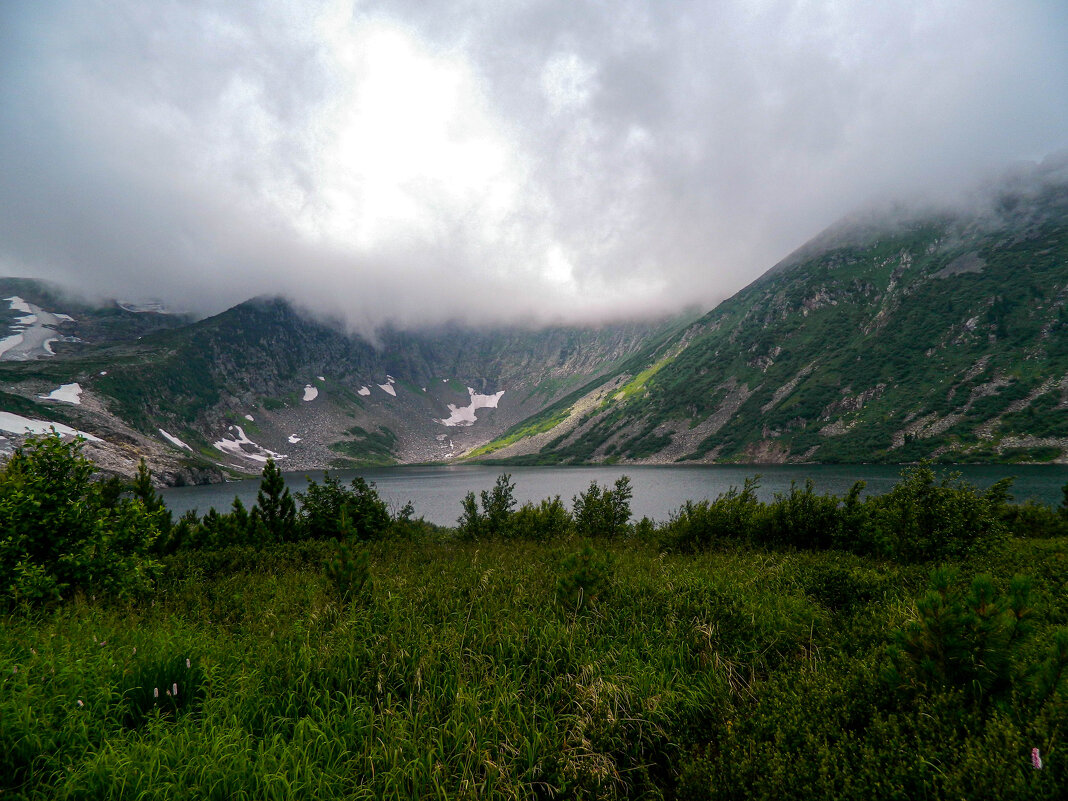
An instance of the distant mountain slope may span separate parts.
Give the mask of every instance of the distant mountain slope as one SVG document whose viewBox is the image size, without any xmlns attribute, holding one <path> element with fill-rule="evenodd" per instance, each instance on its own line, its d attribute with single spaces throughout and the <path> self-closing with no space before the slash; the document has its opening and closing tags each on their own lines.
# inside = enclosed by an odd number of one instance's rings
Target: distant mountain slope
<svg viewBox="0 0 1068 801">
<path fill-rule="evenodd" d="M 269 455 L 289 469 L 447 460 L 481 445 L 577 386 L 609 371 L 644 347 L 650 336 L 679 327 L 669 323 L 533 330 L 515 328 L 473 329 L 451 326 L 421 331 L 383 331 L 375 344 L 344 333 L 339 327 L 301 313 L 284 300 L 265 298 L 249 301 L 211 318 L 119 337 L 92 346 L 82 341 L 64 348 L 56 357 L 0 363 L 0 409 L 65 424 L 181 460 L 192 473 L 216 465 L 241 472 L 257 471 Z M 101 311 L 80 309 L 76 320 L 100 319 Z"/>
<path fill-rule="evenodd" d="M 608 382 L 546 410 L 523 431 L 517 428 L 482 450 L 494 457 L 539 462 L 606 461 L 911 461 L 1064 460 L 1068 443 L 1068 173 L 1054 165 L 1001 186 L 980 208 L 966 212 L 889 213 L 843 222 L 823 234 L 687 329 L 657 357 L 633 363 Z"/>
<path fill-rule="evenodd" d="M 272 455 L 288 469 L 478 459 L 549 463 L 781 462 L 834 461 L 1068 461 L 1068 164 L 1051 162 L 992 187 L 970 210 L 891 210 L 848 219 L 832 227 L 705 316 L 657 323 L 535 330 L 449 326 L 420 331 L 382 331 L 374 344 L 272 298 L 254 299 L 200 322 L 142 307 L 74 301 L 56 288 L 23 279 L 0 279 L 0 336 L 8 355 L 0 354 L 0 451 L 13 447 L 25 432 L 56 423 L 100 438 L 86 447 L 106 468 L 130 474 L 142 454 L 171 482 L 219 479 L 225 471 L 253 473 Z"/>
</svg>

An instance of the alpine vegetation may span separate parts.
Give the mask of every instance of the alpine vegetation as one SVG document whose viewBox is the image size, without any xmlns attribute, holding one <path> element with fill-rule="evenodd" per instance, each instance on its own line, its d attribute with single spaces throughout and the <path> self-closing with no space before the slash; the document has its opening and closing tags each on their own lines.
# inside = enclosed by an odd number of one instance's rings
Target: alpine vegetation
<svg viewBox="0 0 1068 801">
<path fill-rule="evenodd" d="M 1068 792 L 1063 741 L 1068 683 L 1068 511 L 1034 503 L 1014 504 L 1008 480 L 983 492 L 926 464 L 909 469 L 885 495 L 819 496 L 806 484 L 762 503 L 754 480 L 713 500 L 686 504 L 666 521 L 631 520 L 629 480 L 519 506 L 508 474 L 481 495 L 457 499 L 458 527 L 436 527 L 383 503 L 372 484 L 327 477 L 292 496 L 274 462 L 266 462 L 256 504 L 171 519 L 142 466 L 135 481 L 100 480 L 75 443 L 51 435 L 23 445 L 0 473 L 0 683 L 0 793 L 10 798 L 171 797 L 404 798 L 454 797 L 689 798 L 1058 798 Z"/>
</svg>

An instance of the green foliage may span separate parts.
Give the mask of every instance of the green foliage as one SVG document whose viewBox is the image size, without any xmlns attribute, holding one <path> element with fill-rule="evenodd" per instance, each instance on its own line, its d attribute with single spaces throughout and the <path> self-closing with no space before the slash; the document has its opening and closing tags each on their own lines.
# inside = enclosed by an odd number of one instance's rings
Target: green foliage
<svg viewBox="0 0 1068 801">
<path fill-rule="evenodd" d="M 630 516 L 630 501 L 632 494 L 629 477 L 625 475 L 617 479 L 613 488 L 601 487 L 594 480 L 587 491 L 573 498 L 573 516 L 575 528 L 580 536 L 612 539 L 622 537 L 627 533 Z"/>
<path fill-rule="evenodd" d="M 34 616 L 0 618 L 0 796 L 24 799 L 134 797 L 148 798 L 643 798 L 1061 798 L 1068 789 L 1068 760 L 1061 747 L 1065 721 L 1068 607 L 1063 588 L 1067 542 L 1063 538 L 1018 540 L 982 558 L 995 590 L 973 589 L 973 564 L 957 562 L 961 578 L 945 585 L 965 609 L 1013 607 L 1012 576 L 1021 564 L 1036 577 L 1023 620 L 1034 628 L 1008 645 L 1009 663 L 981 694 L 967 677 L 987 672 L 1004 632 L 998 614 L 961 630 L 981 647 L 961 652 L 954 680 L 922 679 L 915 660 L 902 654 L 902 684 L 886 684 L 880 670 L 923 595 L 928 569 L 835 551 L 772 551 L 744 546 L 681 556 L 633 541 L 567 545 L 521 541 L 386 541 L 350 546 L 367 554 L 374 602 L 344 603 L 323 564 L 339 554 L 329 540 L 182 551 L 167 557 L 153 604 L 82 598 Z M 1033 747 L 1042 750 L 1044 770 L 1030 767 Z M 179 707 L 165 694 L 177 682 Z"/>
<path fill-rule="evenodd" d="M 31 616 L 0 616 L 0 793 L 5 798 L 183 797 L 408 798 L 416 797 L 705 798 L 1061 798 L 1068 792 L 1068 759 L 1060 747 L 1068 701 L 1068 601 L 1065 595 L 1068 541 L 1056 533 L 1008 540 L 1002 548 L 955 547 L 935 570 L 871 551 L 863 534 L 887 512 L 886 496 L 861 500 L 859 483 L 844 500 L 817 497 L 808 484 L 760 504 L 754 479 L 712 502 L 687 505 L 663 528 L 643 519 L 624 544 L 615 538 L 628 524 L 620 511 L 614 535 L 576 545 L 574 523 L 558 497 L 515 509 L 514 486 L 505 474 L 492 490 L 464 501 L 479 527 L 497 514 L 496 531 L 468 544 L 437 530 L 427 537 L 361 543 L 346 503 L 368 502 L 380 521 L 385 512 L 371 486 L 324 481 L 312 494 L 320 531 L 338 531 L 338 538 L 262 543 L 244 506 L 177 521 L 151 603 L 82 595 Z M 85 479 L 82 493 L 68 491 L 80 464 L 42 453 L 39 491 L 88 510 L 87 493 L 112 526 L 123 506 L 148 516 L 144 502 Z M 966 519 L 969 503 L 1006 526 L 1029 519 L 1011 511 L 1006 481 L 981 494 L 956 482 L 902 478 L 915 484 L 892 503 L 936 489 L 934 507 Z M 6 514 L 36 476 L 24 453 L 0 475 L 0 505 Z M 583 494 L 583 509 L 618 510 L 604 495 L 629 500 L 629 484 Z M 1030 748 L 1041 748 L 1045 768 L 1030 767 Z"/>
<path fill-rule="evenodd" d="M 458 535 L 464 540 L 473 540 L 481 538 L 484 532 L 483 517 L 478 507 L 478 503 L 474 492 L 469 491 L 462 501 L 462 513 L 457 522 Z"/>
<path fill-rule="evenodd" d="M 485 535 L 492 537 L 506 537 L 510 535 L 513 512 L 516 502 L 514 495 L 514 485 L 509 474 L 502 474 L 497 479 L 494 486 L 490 491 L 481 491 L 482 517 L 482 523 Z"/>
<path fill-rule="evenodd" d="M 170 530 L 172 518 L 169 510 L 167 510 L 163 499 L 155 489 L 152 483 L 151 474 L 143 457 L 139 462 L 137 473 L 129 488 L 131 495 L 140 501 L 147 512 L 158 516 L 163 534 Z"/>
<path fill-rule="evenodd" d="M 951 687 L 962 691 L 978 701 L 1009 688 L 1010 670 L 1017 647 L 1031 631 L 1033 610 L 1030 604 L 1031 580 L 1018 576 L 1013 579 L 1007 592 L 1000 592 L 989 575 L 976 575 L 966 589 L 955 568 L 938 568 L 931 574 L 929 590 L 916 601 L 914 618 L 897 635 L 896 665 L 887 674 L 894 682 L 911 681 L 930 687 Z"/>
<path fill-rule="evenodd" d="M 734 486 L 713 501 L 687 502 L 674 514 L 663 528 L 661 536 L 670 547 L 686 552 L 709 547 L 728 541 L 751 541 L 757 529 L 761 507 L 756 495 L 758 477 L 746 479 L 741 492 Z"/>
<path fill-rule="evenodd" d="M 537 506 L 529 502 L 522 505 L 515 513 L 512 520 L 512 530 L 514 538 L 538 541 L 550 541 L 564 538 L 572 531 L 573 525 L 572 517 L 558 495 L 551 499 L 543 499 Z"/>
<path fill-rule="evenodd" d="M 348 487 L 343 486 L 339 480 L 326 473 L 321 484 L 313 480 L 309 481 L 306 491 L 297 495 L 301 505 L 298 522 L 301 537 L 312 539 L 352 538 L 363 541 L 384 538 L 391 531 L 391 519 L 386 503 L 381 500 L 373 484 L 358 476 L 353 478 Z M 343 517 L 347 524 L 342 524 Z"/>
<path fill-rule="evenodd" d="M 188 656 L 169 656 L 142 654 L 124 677 L 124 685 L 120 692 L 128 705 L 123 719 L 126 726 L 132 728 L 142 727 L 152 720 L 161 718 L 174 719 L 177 715 L 195 710 L 201 705 L 204 697 L 204 673 L 198 662 Z"/>
<path fill-rule="evenodd" d="M 258 539 L 268 542 L 280 542 L 291 541 L 297 537 L 296 514 L 296 505 L 287 487 L 281 472 L 272 458 L 268 458 L 263 470 L 260 488 L 257 494 L 257 501 L 251 512 L 251 525 Z"/>
<path fill-rule="evenodd" d="M 842 521 L 841 502 L 837 497 L 827 495 L 821 496 L 815 494 L 813 481 L 809 480 L 801 490 L 792 481 L 789 493 L 776 495 L 772 503 L 766 507 L 761 517 L 757 539 L 769 544 L 821 549 L 832 547 L 837 539 Z M 851 496 L 859 493 L 859 487 Z"/>
<path fill-rule="evenodd" d="M 888 494 L 868 499 L 863 524 L 854 547 L 892 558 L 912 561 L 965 556 L 990 550 L 1003 542 L 1008 534 L 1002 518 L 1008 483 L 1000 482 L 984 493 L 952 474 L 937 481 L 934 472 L 928 464 L 903 470 L 902 478 Z"/>
<path fill-rule="evenodd" d="M 458 533 L 461 538 L 469 540 L 484 538 L 511 538 L 514 534 L 513 526 L 515 514 L 514 509 L 517 502 L 514 496 L 514 484 L 510 479 L 510 474 L 501 474 L 497 479 L 493 489 L 480 491 L 481 512 L 473 492 L 467 493 L 462 503 L 462 514 L 458 521 Z"/>
<path fill-rule="evenodd" d="M 1032 672 L 1031 680 L 1033 689 L 1036 696 L 1040 701 L 1046 701 L 1055 695 L 1064 683 L 1065 678 L 1068 674 L 1068 629 L 1063 627 L 1054 631 L 1052 639 L 1044 659 L 1036 665 Z"/>
<path fill-rule="evenodd" d="M 1021 504 L 1006 505 L 1003 512 L 1003 521 L 1014 537 L 1047 538 L 1063 536 L 1068 533 L 1068 519 L 1058 511 L 1044 504 L 1029 500 Z"/>
<path fill-rule="evenodd" d="M 326 563 L 326 576 L 338 598 L 343 602 L 365 604 L 369 602 L 373 593 L 373 583 L 370 570 L 370 556 L 367 550 L 355 550 L 349 541 L 344 540 L 338 543 L 336 555 Z M 347 517 L 342 522 L 342 530 L 349 529 Z"/>
<path fill-rule="evenodd" d="M 95 466 L 81 454 L 81 441 L 65 442 L 55 434 L 41 438 L 29 438 L 0 470 L 0 595 L 3 605 L 38 606 L 64 598 L 76 590 L 130 597 L 148 590 L 157 565 L 149 554 L 169 516 L 161 508 L 147 509 L 140 499 L 119 499 L 110 489 L 110 485 L 94 481 Z"/>
<path fill-rule="evenodd" d="M 609 563 L 604 554 L 595 550 L 592 545 L 586 544 L 581 551 L 570 554 L 561 561 L 556 588 L 556 600 L 564 609 L 576 612 L 595 604 L 602 596 L 608 587 L 611 570 Z"/>
</svg>

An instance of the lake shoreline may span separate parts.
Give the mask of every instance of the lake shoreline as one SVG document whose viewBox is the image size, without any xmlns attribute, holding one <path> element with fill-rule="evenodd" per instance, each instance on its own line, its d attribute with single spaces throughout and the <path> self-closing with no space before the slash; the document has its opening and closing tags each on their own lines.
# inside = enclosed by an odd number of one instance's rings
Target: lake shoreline
<svg viewBox="0 0 1068 801">
<path fill-rule="evenodd" d="M 630 476 L 634 489 L 633 514 L 635 521 L 647 516 L 662 523 L 684 502 L 711 499 L 759 475 L 758 497 L 768 501 L 777 493 L 788 492 L 792 481 L 800 485 L 811 479 L 818 493 L 843 496 L 858 479 L 866 482 L 865 494 L 881 494 L 896 484 L 905 465 L 701 465 L 679 466 L 643 465 L 573 465 L 545 467 L 468 464 L 410 465 L 327 471 L 347 483 L 357 476 L 374 483 L 383 499 L 398 509 L 410 500 L 417 516 L 437 525 L 455 525 L 465 493 L 489 490 L 498 476 L 507 472 L 515 483 L 518 502 L 536 502 L 559 495 L 567 505 L 593 481 L 607 487 L 622 475 Z M 939 465 L 934 468 L 939 476 L 960 473 L 963 479 L 984 489 L 1003 477 L 1016 476 L 1011 494 L 1020 502 L 1030 497 L 1054 507 L 1062 501 L 1062 488 L 1068 481 L 1068 465 Z M 256 499 L 259 477 L 239 481 L 162 490 L 162 496 L 175 516 L 194 508 L 202 515 L 211 507 L 227 511 L 236 495 L 247 506 Z M 303 470 L 283 473 L 291 493 L 305 491 L 309 477 L 319 482 L 326 471 Z"/>
</svg>

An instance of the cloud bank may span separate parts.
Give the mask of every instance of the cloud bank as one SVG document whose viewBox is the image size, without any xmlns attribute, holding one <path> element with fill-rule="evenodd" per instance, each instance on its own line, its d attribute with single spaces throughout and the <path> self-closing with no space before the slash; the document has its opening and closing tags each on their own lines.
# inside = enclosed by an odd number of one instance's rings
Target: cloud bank
<svg viewBox="0 0 1068 801">
<path fill-rule="evenodd" d="M 987 172 L 1068 147 L 1068 9 L 1059 3 L 994 0 L 837 4 L 780 0 L 734 2 L 521 0 L 474 0 L 445 4 L 398 0 L 219 3 L 191 0 L 43 0 L 0 5 L 0 273 L 46 277 L 125 297 L 150 296 L 209 314 L 256 294 L 281 293 L 365 331 L 383 323 L 589 321 L 712 305 L 740 288 L 815 233 L 857 207 L 890 195 L 951 194 Z"/>
</svg>

